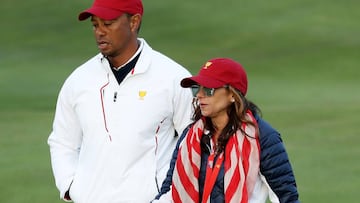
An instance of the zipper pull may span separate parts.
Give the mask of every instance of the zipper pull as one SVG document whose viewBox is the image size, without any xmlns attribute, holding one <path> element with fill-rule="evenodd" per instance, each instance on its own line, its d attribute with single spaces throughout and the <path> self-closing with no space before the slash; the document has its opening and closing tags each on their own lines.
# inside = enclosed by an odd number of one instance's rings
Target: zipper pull
<svg viewBox="0 0 360 203">
<path fill-rule="evenodd" d="M 116 102 L 117 98 L 117 92 L 114 92 L 113 102 Z"/>
</svg>

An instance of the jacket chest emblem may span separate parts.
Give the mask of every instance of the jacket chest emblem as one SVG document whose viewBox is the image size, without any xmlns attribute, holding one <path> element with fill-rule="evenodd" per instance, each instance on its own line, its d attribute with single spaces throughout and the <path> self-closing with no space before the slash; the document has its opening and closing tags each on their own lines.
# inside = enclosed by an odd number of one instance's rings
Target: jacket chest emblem
<svg viewBox="0 0 360 203">
<path fill-rule="evenodd" d="M 147 93 L 147 91 L 143 90 L 139 90 L 138 94 L 139 96 L 139 100 L 144 100 L 145 97 Z"/>
</svg>

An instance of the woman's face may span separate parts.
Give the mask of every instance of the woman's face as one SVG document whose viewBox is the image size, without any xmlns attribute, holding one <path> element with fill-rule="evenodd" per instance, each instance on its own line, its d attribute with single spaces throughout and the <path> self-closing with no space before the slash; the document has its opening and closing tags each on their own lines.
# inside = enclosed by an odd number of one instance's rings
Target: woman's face
<svg viewBox="0 0 360 203">
<path fill-rule="evenodd" d="M 204 87 L 201 86 L 196 94 L 196 98 L 198 99 L 198 103 L 201 111 L 202 116 L 213 118 L 211 119 L 222 117 L 228 117 L 227 112 L 228 107 L 232 104 L 233 99 L 233 95 L 230 92 L 227 87 L 223 87 L 219 88 L 213 90 L 213 95 L 206 94 L 210 92 L 211 91 L 204 91 Z"/>
</svg>

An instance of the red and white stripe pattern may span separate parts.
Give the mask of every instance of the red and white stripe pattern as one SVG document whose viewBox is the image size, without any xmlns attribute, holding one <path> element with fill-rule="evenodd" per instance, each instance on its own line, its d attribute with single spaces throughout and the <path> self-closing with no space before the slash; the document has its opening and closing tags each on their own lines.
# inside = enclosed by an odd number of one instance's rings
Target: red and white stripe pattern
<svg viewBox="0 0 360 203">
<path fill-rule="evenodd" d="M 225 201 L 227 203 L 246 203 L 251 195 L 258 175 L 259 175 L 260 153 L 260 147 L 257 134 L 254 126 L 243 123 L 241 126 L 243 130 L 247 133 L 247 137 L 239 129 L 235 135 L 230 137 L 225 149 L 225 159 L 224 163 L 225 175 L 224 179 Z M 203 134 L 204 122 L 200 119 L 190 129 L 186 137 L 180 145 L 177 159 L 173 175 L 172 184 L 172 195 L 174 203 L 199 203 L 199 190 L 198 181 L 201 159 L 201 152 L 200 143 L 201 137 Z M 256 121 L 249 111 L 247 115 L 256 125 Z M 208 201 L 210 203 L 210 197 Z"/>
</svg>

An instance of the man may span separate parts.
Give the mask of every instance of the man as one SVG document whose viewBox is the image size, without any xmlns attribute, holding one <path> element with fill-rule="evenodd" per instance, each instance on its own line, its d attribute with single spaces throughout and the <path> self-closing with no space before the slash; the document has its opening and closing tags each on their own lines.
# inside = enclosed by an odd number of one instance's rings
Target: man
<svg viewBox="0 0 360 203">
<path fill-rule="evenodd" d="M 138 33 L 142 19 L 143 7 L 141 0 L 95 0 L 92 7 L 79 14 L 80 21 L 90 18 L 97 45 L 101 52 L 79 67 L 67 78 L 59 94 L 52 131 L 48 139 L 50 150 L 52 167 L 57 187 L 63 200 L 79 203 L 108 203 L 133 202 L 138 203 L 149 202 L 158 192 L 160 185 L 164 180 L 177 139 L 176 133 L 181 134 L 183 130 L 191 121 L 191 91 L 180 87 L 180 80 L 191 75 L 188 71 L 172 60 L 151 48 L 144 39 L 138 38 Z"/>
</svg>

